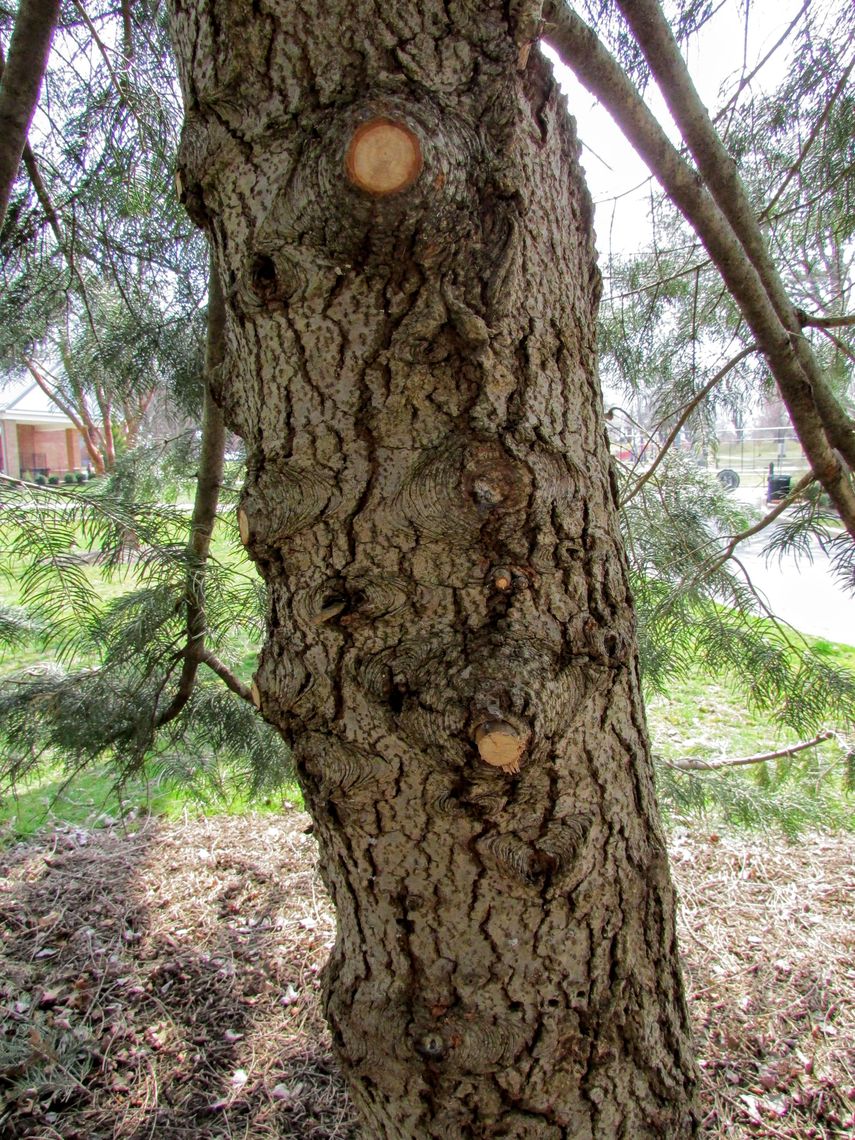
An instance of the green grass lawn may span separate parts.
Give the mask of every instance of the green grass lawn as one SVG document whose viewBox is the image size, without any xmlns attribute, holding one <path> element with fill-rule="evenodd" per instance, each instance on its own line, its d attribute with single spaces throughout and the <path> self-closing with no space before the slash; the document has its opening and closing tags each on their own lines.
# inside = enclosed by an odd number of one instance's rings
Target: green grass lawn
<svg viewBox="0 0 855 1140">
<path fill-rule="evenodd" d="M 236 785 L 224 785 L 218 794 L 201 795 L 153 772 L 137 777 L 118 790 L 114 785 L 114 778 L 106 764 L 68 776 L 59 765 L 48 765 L 39 777 L 0 794 L 0 844 L 19 841 L 53 828 L 67 826 L 89 829 L 121 825 L 131 829 L 142 819 L 152 815 L 173 819 L 180 817 L 280 810 L 284 803 L 301 806 L 302 800 L 297 784 L 289 781 L 274 793 L 253 797 Z"/>
<path fill-rule="evenodd" d="M 660 801 L 667 820 L 673 824 L 695 824 L 781 830 L 792 836 L 804 829 L 855 830 L 855 740 L 839 735 L 794 755 L 757 764 L 703 772 L 677 771 L 668 762 L 688 757 L 709 761 L 747 757 L 780 750 L 800 741 L 796 733 L 771 724 L 767 715 L 747 707 L 744 700 L 724 682 L 714 681 L 698 672 L 672 685 L 667 695 L 655 695 L 647 701 L 648 722 L 656 761 Z M 855 669 L 855 648 L 823 643 L 824 651 L 838 665 Z"/>
<path fill-rule="evenodd" d="M 771 751 L 795 742 L 796 737 L 773 726 L 768 717 L 751 709 L 734 689 L 697 671 L 671 684 L 668 693 L 648 699 L 648 717 L 657 767 L 661 802 L 667 818 L 674 823 L 700 821 L 711 826 L 776 827 L 792 834 L 805 827 L 854 828 L 852 794 L 855 742 L 837 738 L 796 756 L 745 768 L 706 773 L 674 771 L 667 762 L 688 756 L 704 759 L 733 758 Z M 166 777 L 154 758 L 147 772 L 116 791 L 109 771 L 104 765 L 68 778 L 60 764 L 46 764 L 26 784 L 0 790 L 0 838 L 15 839 L 60 823 L 90 828 L 153 813 L 168 815 L 277 809 L 285 798 L 292 803 L 300 800 L 296 785 L 286 784 L 274 794 L 251 800 L 237 784 L 227 782 L 203 796 Z M 81 567 L 94 596 L 104 605 L 138 584 L 138 567 L 131 562 L 109 570 L 96 564 Z M 233 519 L 221 521 L 214 543 L 214 557 L 232 569 L 254 574 L 241 548 L 233 541 Z M 29 645 L 0 653 L 0 675 L 36 666 L 52 659 L 50 646 Z M 236 630 L 230 641 L 231 666 L 246 681 L 255 669 L 257 649 L 247 631 Z M 24 601 L 17 566 L 0 555 L 0 601 L 15 605 Z M 855 648 L 813 639 L 814 648 L 833 665 L 855 671 Z M 87 667 L 99 664 L 94 653 L 90 659 L 75 659 L 74 665 Z"/>
</svg>

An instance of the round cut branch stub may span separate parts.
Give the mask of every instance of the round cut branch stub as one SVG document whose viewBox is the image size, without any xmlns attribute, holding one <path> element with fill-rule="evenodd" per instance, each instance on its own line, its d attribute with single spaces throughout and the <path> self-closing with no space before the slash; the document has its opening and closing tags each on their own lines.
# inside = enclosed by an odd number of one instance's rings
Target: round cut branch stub
<svg viewBox="0 0 855 1140">
<path fill-rule="evenodd" d="M 527 747 L 528 739 L 522 735 L 511 725 L 503 721 L 488 721 L 478 726 L 475 732 L 475 741 L 482 761 L 491 766 L 501 768 L 506 772 L 515 773 L 520 771 L 520 760 Z"/>
<path fill-rule="evenodd" d="M 370 194 L 383 196 L 401 192 L 413 184 L 420 174 L 423 162 L 420 143 L 415 133 L 402 123 L 383 118 L 375 118 L 361 125 L 354 133 L 348 148 L 345 161 L 347 176 L 353 184 Z"/>
</svg>

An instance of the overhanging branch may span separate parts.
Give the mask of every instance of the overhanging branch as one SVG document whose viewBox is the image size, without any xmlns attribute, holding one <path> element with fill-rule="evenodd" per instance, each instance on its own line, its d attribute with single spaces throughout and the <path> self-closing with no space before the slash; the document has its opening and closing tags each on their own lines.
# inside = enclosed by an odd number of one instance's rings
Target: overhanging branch
<svg viewBox="0 0 855 1140">
<path fill-rule="evenodd" d="M 60 0 L 23 0 L 19 5 L 10 43 L 8 59 L 0 89 L 0 227 L 4 220 L 12 187 L 16 178 L 29 128 L 37 103 L 60 7 Z"/>
<path fill-rule="evenodd" d="M 618 4 L 656 79 L 671 114 L 678 126 L 713 198 L 728 221 L 760 279 L 782 326 L 791 334 L 793 346 L 831 445 L 839 450 L 855 470 L 855 434 L 852 423 L 832 392 L 809 343 L 799 335 L 801 327 L 793 304 L 770 255 L 767 244 L 735 163 L 719 137 L 696 88 L 658 0 L 618 0 Z M 855 63 L 854 58 L 843 73 L 823 113 L 815 125 L 797 162 L 767 209 L 771 209 L 800 165 L 843 89 Z"/>
<path fill-rule="evenodd" d="M 795 336 L 783 325 L 755 268 L 729 223 L 692 167 L 681 157 L 624 72 L 591 29 L 560 0 L 551 0 L 546 13 L 551 25 L 545 36 L 583 85 L 603 103 L 701 239 L 748 324 L 775 377 L 811 467 L 824 486 L 850 534 L 855 539 L 855 490 L 828 439 L 794 343 L 803 339 L 800 328 Z"/>
<path fill-rule="evenodd" d="M 851 327 L 855 326 L 855 314 L 826 317 L 811 315 L 800 309 L 795 310 L 801 327 L 814 327 L 820 329 Z"/>
</svg>

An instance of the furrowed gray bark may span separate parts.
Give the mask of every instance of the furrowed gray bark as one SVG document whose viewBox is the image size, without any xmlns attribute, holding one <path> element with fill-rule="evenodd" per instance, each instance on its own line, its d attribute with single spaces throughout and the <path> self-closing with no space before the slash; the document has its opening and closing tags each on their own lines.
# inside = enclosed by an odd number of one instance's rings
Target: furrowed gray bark
<svg viewBox="0 0 855 1140">
<path fill-rule="evenodd" d="M 256 702 L 291 744 L 338 917 L 338 936 L 326 975 L 326 1009 L 338 1054 L 369 1138 L 672 1138 L 693 1136 L 693 1064 L 674 936 L 674 901 L 657 813 L 595 361 L 595 316 L 600 286 L 573 125 L 545 65 L 500 3 L 330 2 L 322 17 L 288 0 L 256 3 L 174 0 L 170 8 L 187 113 L 179 156 L 179 189 L 193 217 L 207 228 L 228 301 L 227 359 L 217 393 L 228 424 L 247 441 L 248 473 L 239 518 L 243 539 L 269 587 L 268 637 L 253 684 Z"/>
<path fill-rule="evenodd" d="M 4 221 L 12 188 L 18 171 L 29 128 L 37 103 L 60 6 L 60 0 L 21 0 L 9 46 L 8 58 L 0 83 L 0 228 Z"/>
</svg>

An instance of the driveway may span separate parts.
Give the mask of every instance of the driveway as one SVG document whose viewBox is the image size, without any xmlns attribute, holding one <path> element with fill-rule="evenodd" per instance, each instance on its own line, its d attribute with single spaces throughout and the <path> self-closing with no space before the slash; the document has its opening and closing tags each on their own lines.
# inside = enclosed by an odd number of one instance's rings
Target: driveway
<svg viewBox="0 0 855 1140">
<path fill-rule="evenodd" d="M 855 597 L 842 589 L 832 573 L 828 556 L 816 542 L 811 546 L 811 557 L 786 555 L 782 558 L 775 555 L 768 559 L 761 553 L 766 539 L 761 535 L 737 548 L 736 556 L 749 574 L 755 587 L 775 614 L 801 632 L 844 644 L 855 645 Z"/>
</svg>

